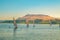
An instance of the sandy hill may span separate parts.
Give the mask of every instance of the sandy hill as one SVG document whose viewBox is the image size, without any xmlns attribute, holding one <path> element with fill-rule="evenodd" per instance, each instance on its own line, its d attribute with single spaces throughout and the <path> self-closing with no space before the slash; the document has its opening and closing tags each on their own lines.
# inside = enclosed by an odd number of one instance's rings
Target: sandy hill
<svg viewBox="0 0 60 40">
<path fill-rule="evenodd" d="M 23 19 L 30 20 L 34 20 L 38 19 L 45 20 L 54 20 L 55 18 L 47 15 L 39 14 L 28 14 L 22 17 L 18 18 L 18 20 L 25 20 Z"/>
</svg>

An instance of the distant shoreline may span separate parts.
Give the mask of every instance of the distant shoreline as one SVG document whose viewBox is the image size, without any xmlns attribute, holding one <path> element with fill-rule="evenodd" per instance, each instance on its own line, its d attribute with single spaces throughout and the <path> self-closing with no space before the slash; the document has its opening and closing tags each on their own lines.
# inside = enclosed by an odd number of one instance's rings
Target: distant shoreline
<svg viewBox="0 0 60 40">
<path fill-rule="evenodd" d="M 1 24 L 14 24 L 12 23 L 0 23 Z M 27 24 L 25 23 L 16 23 L 19 24 Z M 48 23 L 39 23 L 42 24 L 50 24 Z M 32 24 L 34 23 L 30 23 L 28 24 Z M 58 24 L 57 22 L 56 24 Z M 36 24 L 36 23 L 35 22 L 35 24 Z"/>
</svg>

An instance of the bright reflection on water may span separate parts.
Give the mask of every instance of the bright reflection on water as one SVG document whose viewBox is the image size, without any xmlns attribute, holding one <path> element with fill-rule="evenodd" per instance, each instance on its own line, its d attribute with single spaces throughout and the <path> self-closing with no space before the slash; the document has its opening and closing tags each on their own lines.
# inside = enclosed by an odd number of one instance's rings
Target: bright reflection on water
<svg viewBox="0 0 60 40">
<path fill-rule="evenodd" d="M 34 29 L 32 24 L 31 23 L 28 29 L 26 26 L 26 24 L 18 24 L 18 29 L 17 29 L 14 37 L 13 33 L 14 35 L 13 31 L 14 25 L 12 24 L 0 24 L 0 40 L 60 40 L 60 30 L 58 25 L 54 25 L 50 26 L 49 24 L 35 24 L 35 25 Z"/>
</svg>

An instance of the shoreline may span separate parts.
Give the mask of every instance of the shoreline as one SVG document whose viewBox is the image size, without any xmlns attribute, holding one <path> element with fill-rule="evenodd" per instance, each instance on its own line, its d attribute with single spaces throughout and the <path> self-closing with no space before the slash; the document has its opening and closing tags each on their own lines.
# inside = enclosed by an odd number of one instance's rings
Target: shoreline
<svg viewBox="0 0 60 40">
<path fill-rule="evenodd" d="M 12 23 L 0 23 L 1 24 L 14 24 Z M 27 24 L 25 23 L 16 23 L 19 24 Z M 42 24 L 50 24 L 48 23 L 39 23 Z M 59 24 L 57 23 L 55 24 L 51 24 L 54 25 Z M 28 24 L 32 24 L 34 23 L 30 23 Z"/>
</svg>

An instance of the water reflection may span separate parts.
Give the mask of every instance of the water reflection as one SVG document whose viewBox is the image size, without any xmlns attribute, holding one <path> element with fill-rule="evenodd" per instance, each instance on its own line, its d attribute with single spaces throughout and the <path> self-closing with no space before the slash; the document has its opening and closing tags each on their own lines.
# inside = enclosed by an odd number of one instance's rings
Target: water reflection
<svg viewBox="0 0 60 40">
<path fill-rule="evenodd" d="M 60 32 L 59 25 L 52 25 L 50 28 L 49 24 L 35 24 L 35 28 L 33 28 L 33 24 L 30 24 L 28 29 L 26 26 L 26 24 L 18 24 L 17 23 L 18 27 L 16 30 L 12 30 L 15 29 L 13 25 L 14 24 L 10 24 L 11 29 L 10 27 L 10 30 L 8 27 L 9 25 L 5 24 L 1 24 L 0 27 L 0 40 L 60 40 Z M 3 25 L 7 25 L 7 26 L 3 26 Z M 21 28 L 22 28 L 22 29 L 21 30 Z"/>
</svg>

